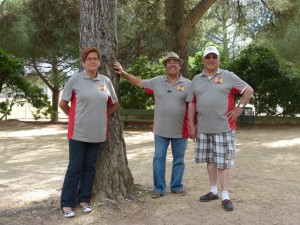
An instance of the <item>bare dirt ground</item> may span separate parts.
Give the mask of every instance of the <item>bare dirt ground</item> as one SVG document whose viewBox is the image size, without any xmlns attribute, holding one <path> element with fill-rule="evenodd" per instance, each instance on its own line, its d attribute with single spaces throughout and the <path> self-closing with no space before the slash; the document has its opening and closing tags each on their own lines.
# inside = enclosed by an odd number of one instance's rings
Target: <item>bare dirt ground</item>
<svg viewBox="0 0 300 225">
<path fill-rule="evenodd" d="M 150 131 L 130 130 L 125 130 L 124 134 L 126 139 L 129 164 L 136 184 L 149 191 L 141 192 L 140 201 L 121 204 L 117 207 L 109 207 L 101 205 L 93 205 L 94 211 L 84 216 L 77 207 L 76 217 L 71 219 L 63 218 L 59 206 L 59 198 L 68 158 L 66 132 L 67 124 L 52 125 L 43 123 L 29 123 L 13 121 L 0 122 L 0 225 L 33 225 L 37 224 L 50 225 L 64 224 L 135 225 L 188 225 L 209 224 L 274 225 L 284 224 L 293 225 L 300 224 L 300 175 L 299 171 L 300 153 L 300 126 L 280 126 L 245 128 L 237 129 L 237 157 L 234 168 L 231 170 L 230 195 L 235 207 L 234 212 L 225 212 L 221 206 L 221 200 L 205 203 L 199 202 L 199 196 L 206 193 L 209 189 L 205 165 L 194 163 L 193 154 L 193 142 L 189 141 L 186 157 L 186 169 L 184 179 L 184 184 L 188 194 L 182 197 L 168 192 L 166 196 L 158 199 L 153 199 L 149 196 L 149 192 L 152 188 L 152 176 L 153 136 Z M 169 183 L 172 157 L 169 152 L 167 168 L 167 182 Z"/>
</svg>

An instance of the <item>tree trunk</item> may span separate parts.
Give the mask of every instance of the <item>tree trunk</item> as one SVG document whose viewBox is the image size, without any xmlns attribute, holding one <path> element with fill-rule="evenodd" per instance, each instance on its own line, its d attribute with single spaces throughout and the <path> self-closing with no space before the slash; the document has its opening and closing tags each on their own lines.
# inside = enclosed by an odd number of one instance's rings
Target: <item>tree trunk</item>
<svg viewBox="0 0 300 225">
<path fill-rule="evenodd" d="M 109 118 L 109 141 L 101 145 L 100 154 L 97 162 L 96 171 L 96 176 L 94 184 L 93 193 L 98 201 L 102 203 L 115 202 L 122 202 L 127 198 L 133 196 L 135 193 L 135 188 L 133 178 L 128 166 L 126 150 L 122 127 L 118 111 Z M 116 60 L 116 0 L 91 0 L 89 1 L 81 0 L 80 21 L 80 49 L 87 47 L 96 47 L 100 49 L 102 56 L 100 70 L 102 74 L 107 75 L 111 80 L 117 92 L 118 88 L 119 77 L 114 73 L 113 64 Z"/>
<path fill-rule="evenodd" d="M 52 94 L 52 107 L 51 118 L 51 122 L 57 122 L 58 120 L 58 110 L 59 96 L 60 92 L 59 88 L 54 88 Z"/>
<path fill-rule="evenodd" d="M 185 5 L 187 4 L 185 0 L 165 0 L 165 9 L 166 23 L 166 27 L 169 43 L 169 48 L 173 51 L 177 53 L 184 61 L 182 67 L 181 72 L 185 77 L 189 77 L 188 63 L 188 59 L 187 46 L 188 40 L 194 28 L 197 23 L 204 15 L 216 0 L 203 0 L 199 1 L 195 7 L 186 15 L 185 9 Z"/>
<path fill-rule="evenodd" d="M 222 25 L 223 37 L 222 46 L 223 44 L 223 54 L 228 58 L 230 57 L 229 50 L 228 27 L 228 22 L 230 19 L 230 3 L 226 0 L 221 0 L 219 3 L 221 7 L 221 21 L 220 21 Z"/>
<path fill-rule="evenodd" d="M 188 64 L 187 43 L 187 39 L 182 39 L 179 34 L 180 27 L 181 27 L 184 21 L 185 7 L 185 0 L 165 0 L 165 7 L 166 25 L 166 29 L 170 46 L 169 47 L 171 50 L 175 52 L 183 59 L 184 63 L 182 64 L 181 73 L 186 77 L 188 77 Z"/>
<path fill-rule="evenodd" d="M 51 89 L 52 91 L 52 105 L 51 118 L 51 122 L 57 122 L 58 120 L 58 108 L 60 89 L 60 77 L 59 71 L 57 66 L 58 62 L 57 58 L 55 58 L 52 62 L 53 80 L 53 88 Z"/>
</svg>

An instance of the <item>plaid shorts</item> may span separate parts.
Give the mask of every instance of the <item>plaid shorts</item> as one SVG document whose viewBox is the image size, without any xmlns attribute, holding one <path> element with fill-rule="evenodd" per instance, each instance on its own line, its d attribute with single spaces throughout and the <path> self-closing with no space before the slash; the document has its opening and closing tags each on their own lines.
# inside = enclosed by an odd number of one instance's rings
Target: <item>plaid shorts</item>
<svg viewBox="0 0 300 225">
<path fill-rule="evenodd" d="M 205 134 L 201 133 L 199 137 L 197 137 L 194 151 L 196 163 L 203 163 L 214 162 L 217 168 L 222 169 L 229 168 L 234 165 L 235 151 L 235 131 L 233 130 L 228 132 L 217 134 Z"/>
</svg>

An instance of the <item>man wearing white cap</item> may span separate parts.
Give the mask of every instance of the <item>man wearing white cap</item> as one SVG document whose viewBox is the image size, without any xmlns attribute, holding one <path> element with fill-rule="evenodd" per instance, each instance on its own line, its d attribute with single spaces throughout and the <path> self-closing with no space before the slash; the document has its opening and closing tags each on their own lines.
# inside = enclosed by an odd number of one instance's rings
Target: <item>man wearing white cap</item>
<svg viewBox="0 0 300 225">
<path fill-rule="evenodd" d="M 182 61 L 176 53 L 170 52 L 163 61 L 165 67 L 166 75 L 158 76 L 148 80 L 142 80 L 124 71 L 120 63 L 115 63 L 114 66 L 116 73 L 124 77 L 129 82 L 134 85 L 144 89 L 147 93 L 153 94 L 155 99 L 154 128 L 155 153 L 153 159 L 153 173 L 154 189 L 152 195 L 153 198 L 158 198 L 166 194 L 166 184 L 165 175 L 167 150 L 170 143 L 173 157 L 170 187 L 172 193 L 182 196 L 186 194 L 186 192 L 183 188 L 182 180 L 185 166 L 184 161 L 184 157 L 187 146 L 188 131 L 187 108 L 186 98 L 191 81 L 183 77 L 180 72 Z"/>
<path fill-rule="evenodd" d="M 230 199 L 228 191 L 229 179 L 229 169 L 234 165 L 235 151 L 235 131 L 236 127 L 235 120 L 242 112 L 246 104 L 250 101 L 253 90 L 248 84 L 233 73 L 219 68 L 220 60 L 220 54 L 216 47 L 210 46 L 204 50 L 202 58 L 204 69 L 200 74 L 196 75 L 192 81 L 187 98 L 187 102 L 189 102 L 188 112 L 189 126 L 189 137 L 194 140 L 196 139 L 195 150 L 195 159 L 196 163 L 207 163 L 207 168 L 210 184 L 210 192 L 200 197 L 200 202 L 206 202 L 219 199 L 217 184 L 219 178 L 221 186 L 222 194 L 222 205 L 226 211 L 231 211 L 234 209 L 233 204 Z M 235 107 L 234 92 L 242 95 L 238 105 Z"/>
</svg>

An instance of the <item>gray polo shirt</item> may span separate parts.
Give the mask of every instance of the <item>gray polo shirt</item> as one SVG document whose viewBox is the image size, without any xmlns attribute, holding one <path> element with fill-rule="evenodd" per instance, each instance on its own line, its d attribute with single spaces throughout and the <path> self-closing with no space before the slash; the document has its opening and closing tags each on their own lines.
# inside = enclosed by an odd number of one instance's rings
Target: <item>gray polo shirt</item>
<svg viewBox="0 0 300 225">
<path fill-rule="evenodd" d="M 111 82 L 109 78 L 101 74 L 97 74 L 97 78 L 93 79 L 89 76 L 85 70 L 72 76 L 65 85 L 62 96 L 62 99 L 66 101 L 71 101 L 71 104 L 68 117 L 69 119 L 68 138 L 85 142 L 97 143 L 107 140 L 107 104 L 115 104 L 118 100 Z"/>
<path fill-rule="evenodd" d="M 181 76 L 177 82 L 173 86 L 169 86 L 167 76 L 159 76 L 148 80 L 144 80 L 144 89 L 146 93 L 154 94 L 155 103 L 154 118 L 154 127 L 153 131 L 155 135 L 157 135 L 168 138 L 187 138 L 188 136 L 187 104 L 186 99 L 189 87 L 191 81 Z"/>
<path fill-rule="evenodd" d="M 235 104 L 234 99 L 234 93 L 242 93 L 248 85 L 247 83 L 242 80 L 232 72 L 225 70 L 221 70 L 219 69 L 216 74 L 209 79 L 203 72 L 195 76 L 191 84 L 187 98 L 187 102 L 192 102 L 196 103 L 196 108 L 198 125 L 197 127 L 198 135 L 201 133 L 221 133 L 236 129 L 235 121 L 229 122 L 227 117 L 227 113 L 233 109 Z"/>
</svg>

